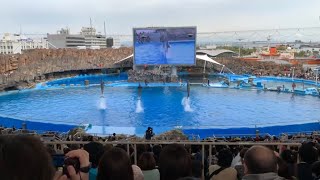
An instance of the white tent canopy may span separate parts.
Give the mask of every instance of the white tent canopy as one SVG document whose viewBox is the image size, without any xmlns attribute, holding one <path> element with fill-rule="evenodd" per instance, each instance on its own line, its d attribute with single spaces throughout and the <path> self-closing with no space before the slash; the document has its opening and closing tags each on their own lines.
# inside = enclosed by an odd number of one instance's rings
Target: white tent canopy
<svg viewBox="0 0 320 180">
<path fill-rule="evenodd" d="M 233 74 L 234 74 L 231 70 L 224 65 L 214 60 L 207 56 L 207 54 L 203 55 L 196 55 L 196 58 L 202 60 L 204 60 L 205 61 L 204 66 L 203 73 L 205 73 L 206 62 L 209 62 L 222 66 L 222 70 L 221 68 L 220 73 L 224 73 L 223 72 L 225 68 L 231 72 Z"/>
<path fill-rule="evenodd" d="M 223 72 L 225 68 L 231 72 L 233 74 L 234 74 L 231 70 L 224 65 L 214 60 L 207 56 L 207 54 L 203 54 L 205 55 L 196 55 L 196 59 L 204 60 L 205 61 L 203 69 L 203 73 L 205 73 L 206 65 L 207 62 L 209 62 L 222 66 L 221 70 L 220 71 L 221 74 Z M 120 63 L 129 59 L 130 58 L 131 58 L 135 55 L 133 54 L 129 55 L 129 56 L 122 59 L 114 63 L 115 64 Z"/>
<path fill-rule="evenodd" d="M 115 64 L 119 63 L 128 59 L 134 56 L 133 55 L 132 53 L 130 56 L 129 54 L 129 56 L 122 59 L 114 63 Z"/>
<path fill-rule="evenodd" d="M 196 58 L 199 59 L 209 62 L 223 66 L 225 65 L 223 65 L 218 62 L 213 60 L 205 54 L 206 55 L 196 55 Z"/>
<path fill-rule="evenodd" d="M 209 62 L 219 65 L 224 66 L 218 62 L 213 60 L 205 54 L 206 55 L 196 55 L 196 58 L 199 59 Z M 115 64 L 119 63 L 128 59 L 134 56 L 133 55 L 132 53 L 130 56 L 129 54 L 129 56 L 122 59 L 114 63 Z"/>
<path fill-rule="evenodd" d="M 196 58 L 202 60 L 206 61 L 205 62 L 204 67 L 204 74 L 205 72 L 206 62 L 209 62 L 222 66 L 222 68 L 220 72 L 221 73 L 223 72 L 224 68 L 228 69 L 230 72 L 234 74 L 229 68 L 225 67 L 226 66 L 214 60 L 207 56 L 207 54 L 204 55 L 196 55 Z M 133 57 L 135 55 L 133 54 L 129 55 L 129 56 L 122 59 L 114 63 L 115 64 L 122 62 L 128 59 Z"/>
</svg>

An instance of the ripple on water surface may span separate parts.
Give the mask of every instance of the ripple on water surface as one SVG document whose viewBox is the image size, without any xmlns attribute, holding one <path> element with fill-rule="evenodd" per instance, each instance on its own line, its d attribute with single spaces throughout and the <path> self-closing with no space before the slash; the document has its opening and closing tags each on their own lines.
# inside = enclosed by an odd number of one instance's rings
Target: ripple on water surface
<svg viewBox="0 0 320 180">
<path fill-rule="evenodd" d="M 139 101 L 137 88 L 121 87 L 109 87 L 105 88 L 104 98 L 100 98 L 100 87 L 62 89 L 58 90 L 38 90 L 19 93 L 14 93 L 0 96 L 0 116 L 43 122 L 70 124 L 76 125 L 81 124 L 90 124 L 98 126 L 123 127 L 145 127 L 152 126 L 173 128 L 178 126 L 194 128 L 207 128 L 218 127 L 222 128 L 237 127 L 245 127 L 264 126 L 294 124 L 313 122 L 317 120 L 320 116 L 320 98 L 309 96 L 293 96 L 292 94 L 258 91 L 247 91 L 231 89 L 212 89 L 196 86 L 191 87 L 190 99 L 186 101 L 186 89 L 179 87 L 151 87 L 143 88 L 142 93 L 141 101 Z"/>
</svg>

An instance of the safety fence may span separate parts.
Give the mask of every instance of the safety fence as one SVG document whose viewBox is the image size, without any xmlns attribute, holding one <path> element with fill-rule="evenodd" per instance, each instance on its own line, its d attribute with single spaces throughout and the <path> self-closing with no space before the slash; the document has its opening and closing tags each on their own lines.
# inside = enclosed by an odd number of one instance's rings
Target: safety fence
<svg viewBox="0 0 320 180">
<path fill-rule="evenodd" d="M 174 144 L 187 145 L 191 146 L 192 145 L 196 145 L 201 146 L 202 162 L 202 167 L 206 167 L 205 166 L 205 149 L 207 145 L 208 147 L 208 164 L 211 165 L 212 159 L 212 150 L 214 146 L 251 146 L 255 145 L 272 146 L 277 146 L 279 150 L 281 146 L 285 146 L 288 148 L 293 147 L 297 147 L 301 146 L 301 143 L 283 142 L 247 142 L 243 141 L 237 142 L 221 142 L 199 141 L 154 141 L 150 140 L 152 141 L 117 141 L 99 142 L 104 145 L 105 145 L 109 144 L 114 146 L 119 145 L 126 145 L 127 153 L 130 157 L 130 146 L 132 146 L 134 150 L 134 164 L 137 164 L 138 157 L 137 156 L 137 145 L 165 145 Z M 56 141 L 52 142 L 44 142 L 44 144 L 49 145 L 53 145 L 54 149 L 57 150 L 57 145 L 61 145 L 62 148 L 64 144 L 65 145 L 69 145 L 73 144 L 82 145 L 89 143 L 91 143 L 87 141 Z M 202 170 L 202 176 L 204 179 L 204 168 Z"/>
</svg>

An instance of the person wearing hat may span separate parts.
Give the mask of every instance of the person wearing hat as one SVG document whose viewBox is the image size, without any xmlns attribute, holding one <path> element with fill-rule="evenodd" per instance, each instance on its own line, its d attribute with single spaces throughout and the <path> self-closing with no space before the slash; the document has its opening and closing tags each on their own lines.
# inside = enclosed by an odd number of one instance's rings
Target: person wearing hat
<svg viewBox="0 0 320 180">
<path fill-rule="evenodd" d="M 150 139 L 154 136 L 153 129 L 151 127 L 147 127 L 149 128 L 146 130 L 145 136 L 146 140 L 152 140 Z"/>
</svg>

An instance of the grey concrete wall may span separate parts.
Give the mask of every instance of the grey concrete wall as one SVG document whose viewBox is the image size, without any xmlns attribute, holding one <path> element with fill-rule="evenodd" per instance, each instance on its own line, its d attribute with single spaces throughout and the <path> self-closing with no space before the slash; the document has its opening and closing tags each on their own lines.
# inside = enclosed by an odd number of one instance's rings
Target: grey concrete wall
<svg viewBox="0 0 320 180">
<path fill-rule="evenodd" d="M 66 48 L 66 35 L 54 34 L 56 35 L 49 35 L 47 36 L 49 44 L 49 48 L 51 49 L 54 48 L 52 49 L 59 48 Z"/>
</svg>

